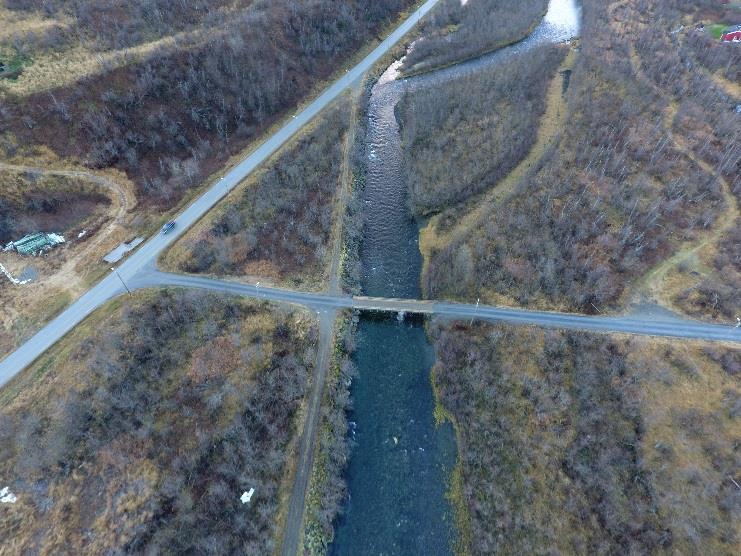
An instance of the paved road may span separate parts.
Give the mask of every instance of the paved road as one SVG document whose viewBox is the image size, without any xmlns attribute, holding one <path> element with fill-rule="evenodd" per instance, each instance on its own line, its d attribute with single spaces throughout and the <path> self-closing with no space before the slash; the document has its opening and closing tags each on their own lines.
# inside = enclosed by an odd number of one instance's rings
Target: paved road
<svg viewBox="0 0 741 556">
<path fill-rule="evenodd" d="M 593 316 L 481 305 L 418 300 L 376 298 L 295 291 L 280 288 L 259 286 L 231 281 L 211 279 L 206 277 L 164 273 L 151 268 L 141 273 L 131 285 L 137 288 L 168 286 L 203 289 L 236 295 L 264 299 L 276 302 L 305 306 L 319 312 L 348 308 L 389 312 L 423 313 L 457 319 L 477 319 L 518 324 L 591 331 L 732 342 L 741 344 L 741 329 L 660 315 L 650 317 L 638 315 L 614 316 Z"/>
<path fill-rule="evenodd" d="M 165 236 L 157 234 L 144 244 L 118 268 L 120 276 L 127 282 L 133 280 L 144 268 L 151 267 L 158 256 L 188 228 L 196 222 L 213 207 L 232 189 L 283 145 L 289 139 L 365 73 L 405 35 L 415 24 L 437 4 L 440 0 L 428 0 L 400 25 L 378 46 L 359 63 L 336 81 L 311 103 L 293 117 L 279 130 L 192 203 L 176 220 L 177 226 L 174 231 Z M 66 310 L 0 363 L 0 387 L 43 353 L 77 325 L 84 317 L 113 297 L 124 292 L 123 287 L 118 277 L 111 273 Z"/>
<path fill-rule="evenodd" d="M 320 309 L 358 308 L 371 310 L 433 313 L 453 318 L 477 318 L 515 323 L 605 332 L 614 332 L 734 342 L 741 342 L 741 330 L 730 327 L 675 319 L 652 319 L 633 317 L 597 317 L 481 306 L 408 300 L 395 300 L 326 295 L 260 287 L 196 277 L 160 273 L 153 269 L 157 257 L 188 228 L 207 212 L 233 188 L 364 73 L 440 0 L 428 0 L 362 61 L 338 80 L 244 160 L 213 185 L 178 217 L 176 230 L 165 236 L 157 234 L 144 244 L 118 268 L 120 277 L 133 288 L 150 287 L 165 285 L 196 287 L 302 305 Z M 111 273 L 0 363 L 0 387 L 54 344 L 88 315 L 107 301 L 125 292 L 118 275 Z"/>
</svg>

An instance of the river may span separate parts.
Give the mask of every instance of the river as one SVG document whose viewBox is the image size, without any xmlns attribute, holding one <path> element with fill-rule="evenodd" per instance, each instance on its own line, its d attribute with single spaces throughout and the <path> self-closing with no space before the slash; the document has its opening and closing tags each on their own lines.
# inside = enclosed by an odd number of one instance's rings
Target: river
<svg viewBox="0 0 741 556">
<path fill-rule="evenodd" d="M 338 521 L 330 553 L 334 555 L 451 554 L 455 536 L 452 509 L 446 495 L 456 456 L 455 436 L 450 424 L 436 426 L 433 415 L 434 403 L 430 374 L 434 354 L 425 334 L 423 319 L 416 317 L 396 318 L 362 315 L 357 330 L 357 349 L 353 357 L 359 372 L 351 387 L 354 408 L 349 416 L 353 432 L 354 447 L 346 473 L 350 495 L 344 513 Z M 580 11 L 575 0 L 551 0 L 547 15 L 531 35 L 519 43 L 473 60 L 438 71 L 408 79 L 394 80 L 394 65 L 373 88 L 368 108 L 367 157 L 367 176 L 363 199 L 365 216 L 364 236 L 360 251 L 363 293 L 370 296 L 420 298 L 421 257 L 418 245 L 419 230 L 407 207 L 407 186 L 399 127 L 395 115 L 396 105 L 410 88 L 427 87 L 476 71 L 544 43 L 564 41 L 578 35 Z"/>
</svg>

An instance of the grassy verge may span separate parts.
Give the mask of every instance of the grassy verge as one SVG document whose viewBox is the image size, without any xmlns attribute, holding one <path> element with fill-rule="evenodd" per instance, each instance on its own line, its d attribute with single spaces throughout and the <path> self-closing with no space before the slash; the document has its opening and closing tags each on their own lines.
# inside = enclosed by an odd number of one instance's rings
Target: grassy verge
<svg viewBox="0 0 741 556">
<path fill-rule="evenodd" d="M 706 26 L 709 33 L 714 39 L 719 40 L 724 32 L 728 27 L 728 25 L 724 23 L 717 23 Z"/>
</svg>

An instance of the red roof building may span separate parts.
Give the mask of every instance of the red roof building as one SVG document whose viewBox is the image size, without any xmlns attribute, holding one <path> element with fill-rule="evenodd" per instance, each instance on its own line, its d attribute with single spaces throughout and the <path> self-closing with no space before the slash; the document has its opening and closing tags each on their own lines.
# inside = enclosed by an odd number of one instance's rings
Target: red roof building
<svg viewBox="0 0 741 556">
<path fill-rule="evenodd" d="M 729 27 L 721 36 L 721 41 L 726 42 L 741 42 L 741 24 L 735 26 Z"/>
</svg>

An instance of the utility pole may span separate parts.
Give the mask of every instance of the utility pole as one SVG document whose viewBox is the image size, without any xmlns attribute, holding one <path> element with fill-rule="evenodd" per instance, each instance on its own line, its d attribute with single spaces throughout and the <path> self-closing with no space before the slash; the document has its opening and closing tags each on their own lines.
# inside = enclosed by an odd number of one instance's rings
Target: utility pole
<svg viewBox="0 0 741 556">
<path fill-rule="evenodd" d="M 116 268 L 112 267 L 111 268 L 111 269 L 116 275 L 119 279 L 126 290 L 129 296 L 133 295 L 118 272 Z"/>
<path fill-rule="evenodd" d="M 472 326 L 474 318 L 477 316 L 478 308 L 479 308 L 480 298 L 477 298 L 474 317 L 472 317 L 470 322 L 468 326 Z"/>
</svg>

